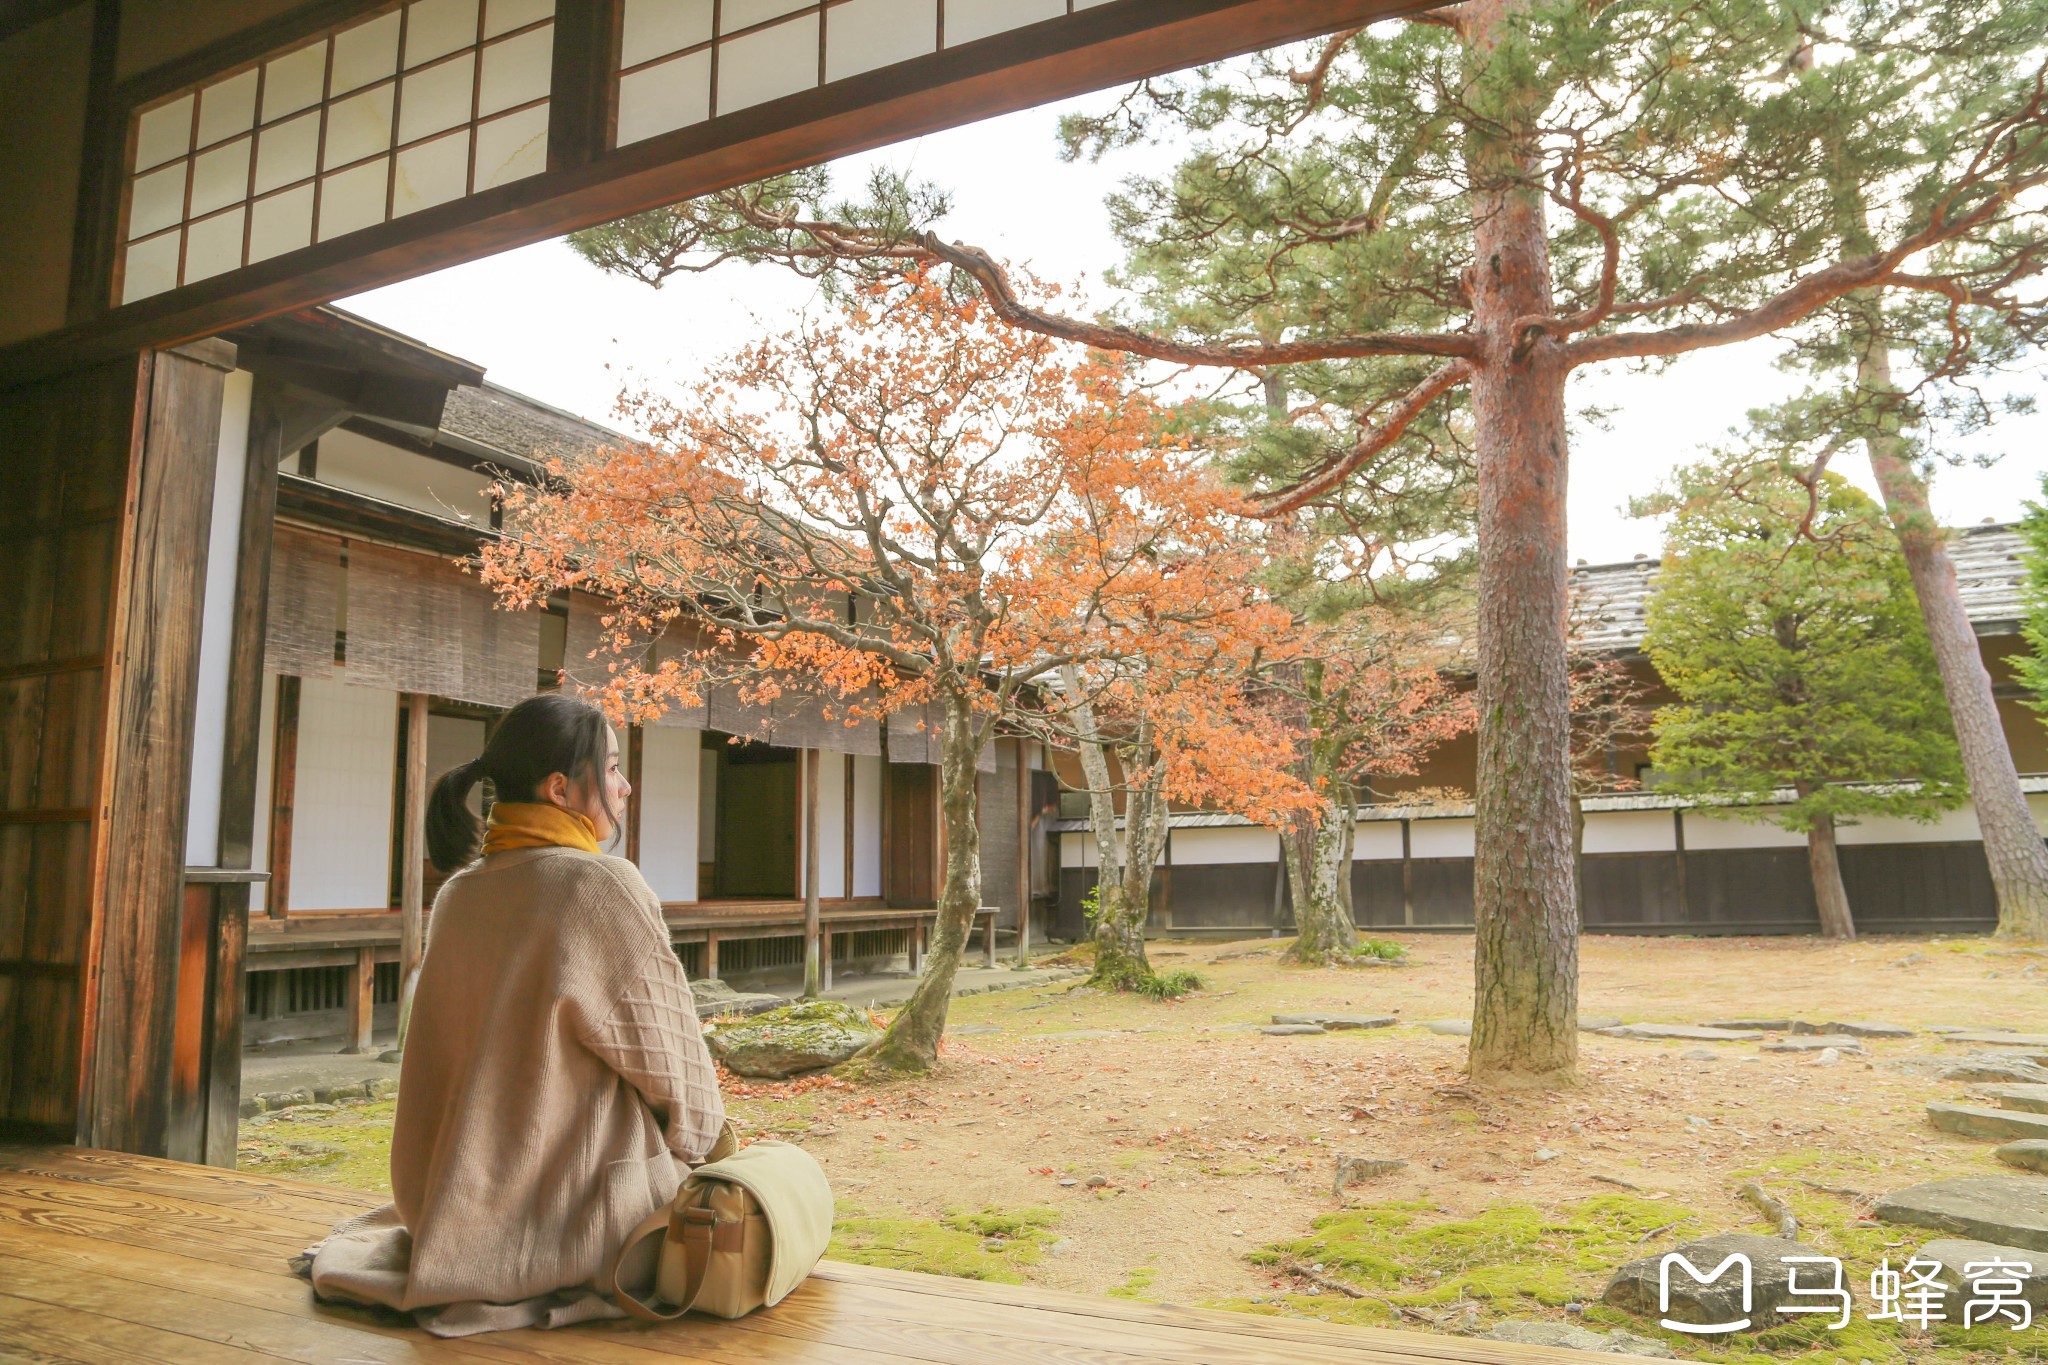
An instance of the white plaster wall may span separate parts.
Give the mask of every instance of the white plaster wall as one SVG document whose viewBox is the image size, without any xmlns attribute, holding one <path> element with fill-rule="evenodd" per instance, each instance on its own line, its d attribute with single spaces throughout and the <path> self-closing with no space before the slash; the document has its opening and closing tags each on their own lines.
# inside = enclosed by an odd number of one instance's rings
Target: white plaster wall
<svg viewBox="0 0 2048 1365">
<path fill-rule="evenodd" d="M 1270 829 L 1247 827 L 1221 827 L 1217 828 L 1185 828 L 1171 831 L 1171 860 L 1174 865 L 1274 863 L 1279 855 L 1278 835 Z"/>
<path fill-rule="evenodd" d="M 238 369 L 226 376 L 218 435 L 214 489 L 204 582 L 187 824 L 185 863 L 196 868 L 217 866 L 226 737 L 229 667 L 234 631 L 233 613 L 253 376 Z"/>
<path fill-rule="evenodd" d="M 487 526 L 490 512 L 487 481 L 475 472 L 404 450 L 347 430 L 337 429 L 320 436 L 316 478 L 321 482 L 445 518 L 462 517 Z"/>
<path fill-rule="evenodd" d="M 640 868 L 662 901 L 687 901 L 698 899 L 697 872 L 700 826 L 701 732 L 693 728 L 645 727 L 642 732 L 640 803 Z"/>
<path fill-rule="evenodd" d="M 1852 825 L 1837 821 L 1837 841 L 1843 845 L 1972 842 L 1981 840 L 1982 836 L 1972 806 L 1966 805 L 1956 810 L 1944 812 L 1934 821 L 1925 824 L 1898 817 L 1861 817 Z"/>
<path fill-rule="evenodd" d="M 882 759 L 869 756 L 851 756 L 854 767 L 854 884 L 851 894 L 857 897 L 875 897 L 881 894 L 882 847 L 881 842 L 881 797 Z"/>
<path fill-rule="evenodd" d="M 847 841 L 845 824 L 846 802 L 845 780 L 847 755 L 820 750 L 817 771 L 821 783 L 818 802 L 820 859 L 819 894 L 826 899 L 846 896 L 845 856 Z"/>
<path fill-rule="evenodd" d="M 1400 821 L 1372 821 L 1358 823 L 1354 843 L 1354 861 L 1399 861 L 1402 856 L 1402 832 Z"/>
<path fill-rule="evenodd" d="M 1605 853 L 1670 852 L 1675 850 L 1676 840 L 1673 812 L 1669 810 L 1586 812 L 1583 851 L 1588 854 Z"/>
<path fill-rule="evenodd" d="M 339 679 L 306 678 L 301 685 L 289 910 L 302 911 L 387 908 L 389 903 L 398 703 L 396 692 L 347 685 Z"/>
<path fill-rule="evenodd" d="M 1411 822 L 1411 850 L 1413 858 L 1468 858 L 1475 855 L 1474 822 L 1471 818 L 1416 819 Z"/>
<path fill-rule="evenodd" d="M 1688 851 L 1727 849 L 1805 847 L 1806 836 L 1769 822 L 1757 822 L 1729 817 L 1718 818 L 1687 810 L 1685 817 L 1685 844 Z"/>
</svg>

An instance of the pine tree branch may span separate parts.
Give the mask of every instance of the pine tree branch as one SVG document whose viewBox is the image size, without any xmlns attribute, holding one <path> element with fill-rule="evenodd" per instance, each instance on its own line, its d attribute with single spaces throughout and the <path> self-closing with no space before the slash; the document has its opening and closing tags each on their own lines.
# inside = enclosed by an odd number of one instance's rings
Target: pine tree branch
<svg viewBox="0 0 2048 1365">
<path fill-rule="evenodd" d="M 1363 333 L 1289 342 L 1230 342 L 1203 344 L 1177 342 L 1133 328 L 1066 317 L 1025 305 L 1012 288 L 1007 271 L 980 247 L 945 242 L 928 231 L 918 241 L 931 256 L 957 268 L 977 281 L 997 316 L 1010 325 L 1106 351 L 1126 353 L 1173 363 L 1254 369 L 1267 366 L 1386 355 L 1427 355 L 1456 359 L 1477 358 L 1476 339 L 1464 334 Z"/>
<path fill-rule="evenodd" d="M 1253 514 L 1265 518 L 1284 515 L 1340 487 L 1355 470 L 1394 444 L 1414 421 L 1437 397 L 1470 379 L 1471 367 L 1465 360 L 1456 360 L 1439 367 L 1395 402 L 1389 414 L 1347 452 L 1302 479 L 1268 496 L 1256 505 Z"/>
</svg>

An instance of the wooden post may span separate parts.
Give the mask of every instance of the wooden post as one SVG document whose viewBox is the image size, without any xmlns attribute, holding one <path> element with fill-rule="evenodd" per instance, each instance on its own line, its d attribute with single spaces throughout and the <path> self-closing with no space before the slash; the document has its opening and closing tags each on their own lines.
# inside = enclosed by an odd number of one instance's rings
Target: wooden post
<svg viewBox="0 0 2048 1365">
<path fill-rule="evenodd" d="M 1032 821 L 1033 813 L 1031 801 L 1031 770 L 1028 764 L 1028 741 L 1021 738 L 1015 741 L 1017 760 L 1017 836 L 1018 840 L 1017 897 L 1018 902 L 1016 954 L 1019 964 L 1028 964 L 1030 960 L 1030 925 Z"/>
<path fill-rule="evenodd" d="M 301 683 L 299 677 L 286 675 L 277 679 L 271 794 L 271 817 L 268 835 L 268 887 L 266 897 L 266 917 L 282 921 L 288 914 Z"/>
<path fill-rule="evenodd" d="M 910 932 L 910 943 L 908 955 L 908 967 L 910 975 L 914 978 L 921 974 L 923 967 L 924 928 L 921 922 L 912 925 Z"/>
<path fill-rule="evenodd" d="M 821 945 L 819 890 L 820 871 L 819 824 L 820 751 L 816 749 L 800 750 L 799 773 L 803 814 L 802 824 L 805 958 L 804 998 L 816 998 L 822 987 L 829 990 L 829 959 L 829 942 Z"/>
<path fill-rule="evenodd" d="M 703 959 L 703 972 L 705 979 L 717 979 L 719 971 L 719 938 L 715 932 L 709 932 L 706 938 Z"/>
<path fill-rule="evenodd" d="M 352 969 L 347 1005 L 347 1045 L 342 1050 L 343 1054 L 356 1055 L 371 1052 L 373 1045 L 373 1022 L 375 983 L 375 948 L 371 944 L 358 947 L 356 961 Z"/>
<path fill-rule="evenodd" d="M 842 760 L 844 778 L 843 821 L 844 843 L 842 895 L 850 901 L 855 895 L 855 834 L 856 768 L 854 755 L 848 754 Z"/>
<path fill-rule="evenodd" d="M 1412 927 L 1415 923 L 1412 852 L 1412 822 L 1405 818 L 1400 821 L 1402 844 L 1402 867 L 1401 871 L 1403 914 L 1403 925 Z"/>
<path fill-rule="evenodd" d="M 826 933 L 821 935 L 820 976 L 823 990 L 829 991 L 833 984 L 832 966 L 833 962 L 833 935 Z"/>
<path fill-rule="evenodd" d="M 1678 906 L 1681 922 L 1690 922 L 1690 909 L 1684 826 L 1684 811 L 1682 807 L 1673 807 L 1675 847 L 1674 857 Z"/>
<path fill-rule="evenodd" d="M 405 694 L 406 762 L 403 817 L 400 942 L 400 968 L 401 996 L 408 995 L 423 956 L 424 909 L 425 817 L 427 794 L 428 696 L 418 692 Z"/>
<path fill-rule="evenodd" d="M 624 857 L 638 866 L 641 854 L 641 835 L 643 760 L 643 726 L 633 725 L 627 728 L 626 776 L 630 789 L 624 814 Z"/>
</svg>

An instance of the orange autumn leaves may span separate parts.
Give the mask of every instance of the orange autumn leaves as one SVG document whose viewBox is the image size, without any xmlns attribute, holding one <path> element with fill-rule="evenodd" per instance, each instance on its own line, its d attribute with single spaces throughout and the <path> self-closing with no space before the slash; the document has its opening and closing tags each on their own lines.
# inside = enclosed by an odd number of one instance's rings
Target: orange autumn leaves
<svg viewBox="0 0 2048 1365">
<path fill-rule="evenodd" d="M 617 721 L 640 721 L 722 690 L 758 706 L 795 693 L 850 721 L 927 703 L 957 706 L 984 736 L 995 726 L 1058 738 L 1061 670 L 1083 678 L 1092 703 L 1111 725 L 1143 713 L 1163 742 L 1172 796 L 1274 819 L 1311 799 L 1289 769 L 1294 739 L 1255 699 L 1261 673 L 1296 656 L 1302 640 L 1289 613 L 1264 595 L 1259 544 L 1238 494 L 1215 477 L 1200 454 L 1169 434 L 1164 413 L 1115 360 L 1001 325 L 979 299 L 918 275 L 871 288 L 794 330 L 747 345 L 678 397 L 633 393 L 621 407 L 649 439 L 550 467 L 547 486 L 503 488 L 506 535 L 483 553 L 482 576 L 514 605 L 572 587 L 610 599 L 601 700 Z"/>
</svg>

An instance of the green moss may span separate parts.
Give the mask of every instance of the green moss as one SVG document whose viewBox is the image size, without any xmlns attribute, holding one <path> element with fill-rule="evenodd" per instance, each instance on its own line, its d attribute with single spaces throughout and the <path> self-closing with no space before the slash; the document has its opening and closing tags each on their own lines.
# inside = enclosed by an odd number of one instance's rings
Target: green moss
<svg viewBox="0 0 2048 1365">
<path fill-rule="evenodd" d="M 1132 1268 L 1124 1284 L 1106 1290 L 1108 1296 L 1130 1299 L 1149 1299 L 1147 1292 L 1156 1278 L 1156 1268 L 1147 1265 Z"/>
<path fill-rule="evenodd" d="M 1368 957 L 1391 961 L 1403 959 L 1407 954 L 1407 948 L 1403 945 L 1395 942 L 1370 938 L 1363 938 L 1352 948 L 1353 956 Z"/>
<path fill-rule="evenodd" d="M 1020 1268 L 1037 1264 L 1043 1247 L 1052 1241 L 1049 1230 L 1058 1217 L 1054 1209 L 1037 1207 L 1008 1212 L 990 1207 L 976 1212 L 949 1210 L 936 1220 L 884 1215 L 868 1215 L 850 1210 L 837 1220 L 828 1256 L 851 1262 L 1000 1283 L 1024 1283 Z"/>
<path fill-rule="evenodd" d="M 1092 989 L 1139 995 L 1154 1000 L 1176 999 L 1204 988 L 1207 983 L 1199 974 L 1187 969 L 1177 969 L 1162 973 L 1155 972 L 1146 964 L 1134 958 L 1121 955 L 1104 956 L 1098 953 L 1093 973 L 1084 984 Z"/>
<path fill-rule="evenodd" d="M 239 1136 L 236 1168 L 377 1193 L 388 1192 L 391 1133 L 396 1101 L 387 1100 L 327 1106 L 288 1109 L 242 1121 Z"/>
</svg>

